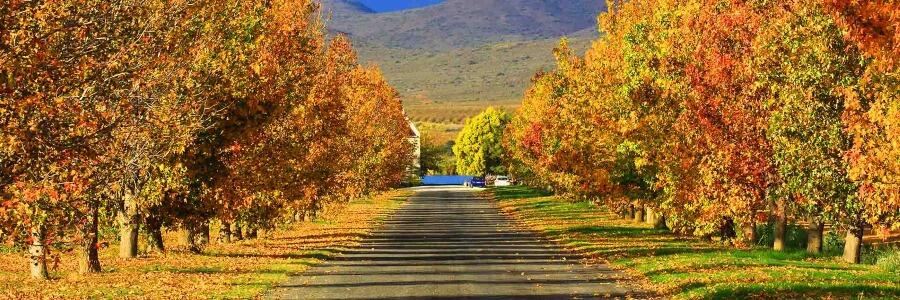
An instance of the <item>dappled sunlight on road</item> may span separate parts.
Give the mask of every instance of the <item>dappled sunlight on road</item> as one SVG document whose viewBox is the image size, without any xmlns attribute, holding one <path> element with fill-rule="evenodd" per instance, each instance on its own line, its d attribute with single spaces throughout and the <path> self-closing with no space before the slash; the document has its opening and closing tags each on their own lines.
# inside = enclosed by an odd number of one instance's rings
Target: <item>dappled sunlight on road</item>
<svg viewBox="0 0 900 300">
<path fill-rule="evenodd" d="M 411 188 L 418 193 L 412 197 L 410 202 L 385 222 L 385 227 L 364 238 L 358 248 L 348 250 L 342 255 L 293 279 L 271 295 L 276 298 L 309 299 L 332 299 L 339 294 L 340 298 L 361 299 L 456 298 L 498 299 L 507 298 L 550 299 L 638 297 L 642 295 L 630 286 L 624 274 L 599 265 L 588 266 L 580 263 L 580 257 L 559 249 L 540 239 L 530 232 L 518 230 L 491 202 L 479 196 L 482 189 L 446 186 Z"/>
</svg>

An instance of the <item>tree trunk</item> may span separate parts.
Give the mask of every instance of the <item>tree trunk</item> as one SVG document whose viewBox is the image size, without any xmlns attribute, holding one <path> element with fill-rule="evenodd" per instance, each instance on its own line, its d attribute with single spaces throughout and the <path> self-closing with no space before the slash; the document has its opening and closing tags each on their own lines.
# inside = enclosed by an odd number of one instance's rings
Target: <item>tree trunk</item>
<svg viewBox="0 0 900 300">
<path fill-rule="evenodd" d="M 101 267 L 98 254 L 98 210 L 96 206 L 92 204 L 92 206 L 89 210 L 88 214 L 88 218 L 82 228 L 82 246 L 79 263 L 79 273 L 83 274 L 92 273 L 97 273 L 101 272 Z"/>
<path fill-rule="evenodd" d="M 636 206 L 633 220 L 636 222 L 643 222 L 644 220 L 644 210 L 643 206 Z"/>
<path fill-rule="evenodd" d="M 220 231 L 218 239 L 220 243 L 231 243 L 231 227 L 230 229 L 231 224 L 223 221 L 221 224 Z"/>
<path fill-rule="evenodd" d="M 746 247 L 751 247 L 757 244 L 756 224 L 755 220 L 751 220 L 749 224 L 744 224 L 742 227 L 742 238 L 743 238 L 742 242 Z"/>
<path fill-rule="evenodd" d="M 210 236 L 209 222 L 207 221 L 208 222 L 204 222 L 202 226 L 200 226 L 199 230 L 200 230 L 197 243 L 201 246 L 205 246 L 209 244 Z"/>
<path fill-rule="evenodd" d="M 736 237 L 735 226 L 733 219 L 729 218 L 725 218 L 720 228 L 720 235 L 722 242 L 732 240 Z"/>
<path fill-rule="evenodd" d="M 122 258 L 135 258 L 138 254 L 138 241 L 139 223 L 137 209 L 135 199 L 130 195 L 126 195 L 124 201 L 123 205 L 120 209 L 118 215 L 119 226 L 120 244 L 119 256 Z"/>
<path fill-rule="evenodd" d="M 257 231 L 255 227 L 256 226 L 248 226 L 246 231 L 247 235 L 246 233 L 248 239 L 256 239 L 257 237 Z"/>
<path fill-rule="evenodd" d="M 39 227 L 35 227 L 31 229 L 31 242 L 28 248 L 31 277 L 34 279 L 45 280 L 49 279 L 49 273 L 47 267 L 47 250 L 44 244 L 45 240 L 45 233 L 43 228 Z"/>
<path fill-rule="evenodd" d="M 165 248 L 162 233 L 162 226 L 159 224 L 155 224 L 151 225 L 149 223 L 147 227 L 148 233 L 148 250 L 154 252 L 161 253 L 165 252 Z"/>
<path fill-rule="evenodd" d="M 237 222 L 235 222 L 232 230 L 232 236 L 235 241 L 243 240 L 243 235 L 241 227 Z"/>
<path fill-rule="evenodd" d="M 863 232 L 863 228 L 853 228 L 848 230 L 847 234 L 845 238 L 845 244 L 843 256 L 843 260 L 849 263 L 860 263 L 861 259 L 862 242 Z"/>
<path fill-rule="evenodd" d="M 632 220 L 635 218 L 636 212 L 634 205 L 629 205 L 628 208 L 626 219 L 628 219 Z"/>
<path fill-rule="evenodd" d="M 811 218 L 810 223 L 807 228 L 807 252 L 817 254 L 822 252 L 823 248 L 824 223 Z"/>
<path fill-rule="evenodd" d="M 183 225 L 179 235 L 181 245 L 185 246 L 191 252 L 195 253 L 199 253 L 203 250 L 200 247 L 197 242 L 199 233 L 185 225 Z"/>
<path fill-rule="evenodd" d="M 645 210 L 645 215 L 644 220 L 646 224 L 654 225 L 656 221 L 656 213 L 654 209 L 648 206 Z"/>
<path fill-rule="evenodd" d="M 785 248 L 785 243 L 787 220 L 786 211 L 782 202 L 777 209 L 775 222 L 774 227 L 774 238 L 773 249 L 777 251 L 783 251 Z"/>
<path fill-rule="evenodd" d="M 655 213 L 655 219 L 654 228 L 657 229 L 667 229 L 666 220 L 665 216 L 664 215 L 659 213 Z"/>
</svg>

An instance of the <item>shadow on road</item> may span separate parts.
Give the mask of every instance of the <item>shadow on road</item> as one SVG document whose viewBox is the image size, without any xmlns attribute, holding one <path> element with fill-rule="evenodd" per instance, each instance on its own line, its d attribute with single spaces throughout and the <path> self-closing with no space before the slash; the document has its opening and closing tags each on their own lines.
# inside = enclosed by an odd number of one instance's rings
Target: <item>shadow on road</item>
<svg viewBox="0 0 900 300">
<path fill-rule="evenodd" d="M 383 228 L 364 239 L 359 247 L 347 251 L 330 261 L 294 278 L 269 296 L 274 298 L 309 299 L 487 299 L 586 299 L 635 297 L 640 298 L 641 294 L 616 281 L 625 279 L 620 273 L 601 266 L 589 266 L 579 263 L 579 258 L 544 243 L 531 233 L 516 230 L 512 223 L 489 202 L 478 197 L 468 189 L 456 188 L 421 188 L 407 205 L 386 221 Z"/>
</svg>

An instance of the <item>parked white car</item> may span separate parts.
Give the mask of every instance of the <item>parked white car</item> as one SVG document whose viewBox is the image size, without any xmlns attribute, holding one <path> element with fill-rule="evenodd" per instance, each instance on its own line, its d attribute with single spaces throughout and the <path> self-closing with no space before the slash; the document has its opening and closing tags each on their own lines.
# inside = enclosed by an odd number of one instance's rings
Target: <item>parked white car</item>
<svg viewBox="0 0 900 300">
<path fill-rule="evenodd" d="M 512 184 L 507 176 L 497 176 L 494 182 L 494 186 L 509 186 Z"/>
</svg>

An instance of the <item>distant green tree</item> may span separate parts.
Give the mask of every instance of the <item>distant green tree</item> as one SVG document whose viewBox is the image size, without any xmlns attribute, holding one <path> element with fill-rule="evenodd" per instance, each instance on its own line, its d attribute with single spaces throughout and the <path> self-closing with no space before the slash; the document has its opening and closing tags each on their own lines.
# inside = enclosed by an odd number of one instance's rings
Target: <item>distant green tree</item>
<svg viewBox="0 0 900 300">
<path fill-rule="evenodd" d="M 506 111 L 489 106 L 485 111 L 474 117 L 466 120 L 466 125 L 457 137 L 453 150 L 456 158 L 456 172 L 460 174 L 473 175 L 479 175 L 487 173 L 502 174 L 507 170 L 500 159 L 503 153 L 502 138 L 505 127 L 512 118 Z"/>
<path fill-rule="evenodd" d="M 456 165 L 452 147 L 454 143 L 452 140 L 441 143 L 436 140 L 430 132 L 422 131 L 421 164 L 421 175 L 451 175 L 455 174 Z"/>
</svg>

